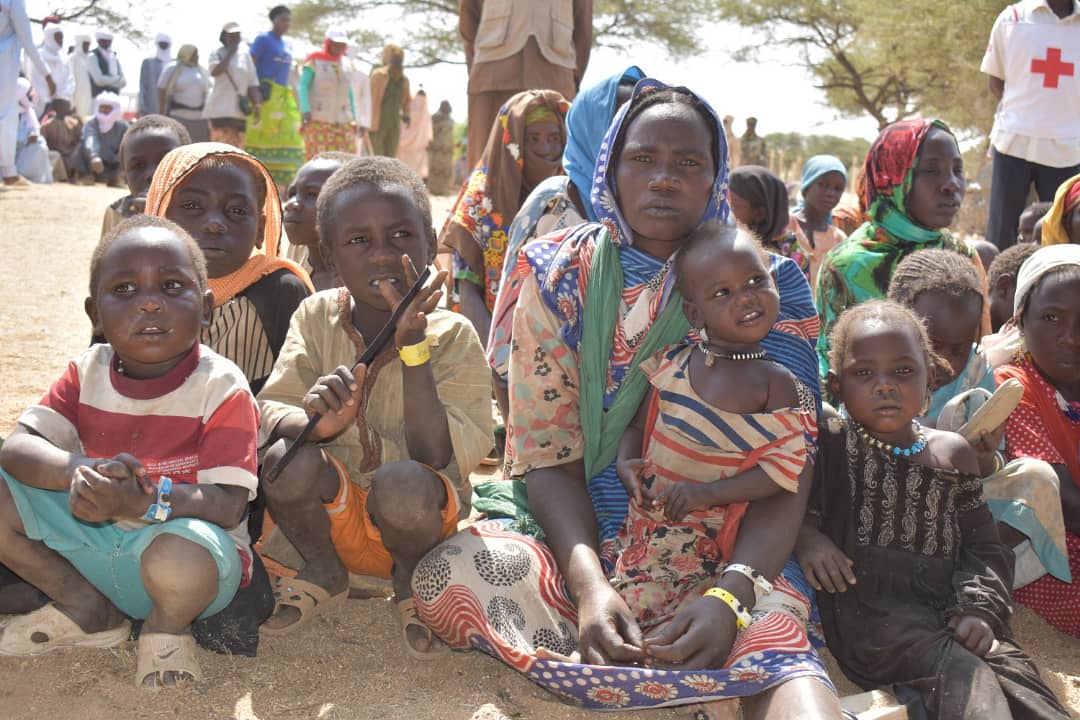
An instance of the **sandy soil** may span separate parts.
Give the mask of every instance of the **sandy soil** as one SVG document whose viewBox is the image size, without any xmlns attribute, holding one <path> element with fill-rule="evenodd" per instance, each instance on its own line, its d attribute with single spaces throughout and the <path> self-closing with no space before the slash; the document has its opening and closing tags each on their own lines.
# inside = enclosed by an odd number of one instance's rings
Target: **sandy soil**
<svg viewBox="0 0 1080 720">
<path fill-rule="evenodd" d="M 111 651 L 74 651 L 30 659 L 0 658 L 0 717 L 24 719 L 79 716 L 85 720 L 113 718 L 234 718 L 241 720 L 288 718 L 427 718 L 504 720 L 508 718 L 581 720 L 600 716 L 562 704 L 493 659 L 478 653 L 454 654 L 434 663 L 416 663 L 404 653 L 386 600 L 354 600 L 315 620 L 312 626 L 292 637 L 264 640 L 258 658 L 232 658 L 199 651 L 207 682 L 191 690 L 153 694 L 132 688 L 135 660 L 132 644 Z M 116 190 L 61 185 L 0 193 L 0 253 L 6 270 L 0 277 L 0 339 L 0 436 L 10 432 L 21 409 L 38 399 L 71 358 L 86 346 L 90 328 L 82 309 L 86 290 L 88 261 L 97 238 L 104 207 L 122 193 Z M 1080 641 L 1058 633 L 1022 607 L 1013 624 L 1020 643 L 1034 656 L 1048 681 L 1080 719 Z M 688 709 L 636 713 L 637 718 L 689 718 Z M 450 199 L 436 201 L 436 216 L 445 215 Z M 838 677 L 843 692 L 855 689 Z"/>
</svg>

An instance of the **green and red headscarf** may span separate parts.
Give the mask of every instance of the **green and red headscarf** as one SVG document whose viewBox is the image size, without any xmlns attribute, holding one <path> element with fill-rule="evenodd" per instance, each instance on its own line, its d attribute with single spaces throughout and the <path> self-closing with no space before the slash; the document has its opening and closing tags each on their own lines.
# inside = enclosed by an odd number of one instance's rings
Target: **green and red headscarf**
<svg viewBox="0 0 1080 720">
<path fill-rule="evenodd" d="M 838 316 L 847 308 L 869 300 L 885 297 L 895 266 L 908 255 L 921 249 L 947 249 L 974 259 L 974 251 L 943 229 L 929 229 L 917 224 L 911 217 L 907 203 L 922 146 L 931 130 L 936 128 L 953 135 L 946 124 L 938 120 L 915 119 L 894 123 L 883 129 L 869 151 L 864 166 L 864 180 L 859 192 L 869 220 L 829 253 L 819 269 L 815 298 L 822 323 L 822 330 L 818 340 L 819 369 L 823 378 L 828 372 L 829 333 Z"/>
</svg>

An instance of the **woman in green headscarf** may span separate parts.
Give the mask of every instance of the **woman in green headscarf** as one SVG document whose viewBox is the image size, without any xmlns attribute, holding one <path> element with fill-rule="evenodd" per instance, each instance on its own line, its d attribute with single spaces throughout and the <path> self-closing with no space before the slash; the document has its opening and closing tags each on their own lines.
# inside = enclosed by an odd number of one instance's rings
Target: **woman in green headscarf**
<svg viewBox="0 0 1080 720">
<path fill-rule="evenodd" d="M 867 155 L 864 171 L 865 179 L 860 192 L 870 219 L 829 253 L 819 269 L 815 298 L 822 324 L 817 346 L 821 376 L 828 373 L 829 334 L 838 316 L 848 307 L 886 295 L 890 279 L 897 264 L 910 253 L 927 248 L 952 250 L 971 258 L 985 285 L 985 273 L 975 252 L 946 230 L 956 217 L 964 197 L 966 185 L 961 154 L 951 130 L 942 121 L 917 119 L 894 123 L 883 129 Z M 984 320 L 984 334 L 990 334 L 988 315 Z"/>
</svg>

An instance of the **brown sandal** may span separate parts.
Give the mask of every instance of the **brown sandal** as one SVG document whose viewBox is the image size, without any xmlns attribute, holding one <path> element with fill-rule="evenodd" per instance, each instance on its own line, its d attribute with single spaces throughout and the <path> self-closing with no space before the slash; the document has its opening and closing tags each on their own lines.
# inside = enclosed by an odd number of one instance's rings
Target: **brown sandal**
<svg viewBox="0 0 1080 720">
<path fill-rule="evenodd" d="M 420 619 L 416 610 L 414 601 L 411 597 L 394 603 L 393 607 L 395 617 L 398 623 L 405 648 L 409 655 L 416 660 L 427 661 L 436 660 L 450 652 L 450 648 Z M 429 641 L 429 650 L 420 650 L 413 646 L 410 640 L 408 632 L 409 627 L 420 627 L 427 633 Z"/>
<path fill-rule="evenodd" d="M 313 583 L 293 577 L 279 577 L 274 583 L 275 609 L 270 618 L 260 626 L 260 632 L 269 636 L 284 635 L 294 632 L 309 622 L 317 615 L 345 600 L 349 594 L 348 588 L 332 597 L 327 590 Z M 280 609 L 285 607 L 292 607 L 297 609 L 299 616 L 293 623 L 279 627 L 268 627 L 267 623 L 275 617 Z"/>
</svg>

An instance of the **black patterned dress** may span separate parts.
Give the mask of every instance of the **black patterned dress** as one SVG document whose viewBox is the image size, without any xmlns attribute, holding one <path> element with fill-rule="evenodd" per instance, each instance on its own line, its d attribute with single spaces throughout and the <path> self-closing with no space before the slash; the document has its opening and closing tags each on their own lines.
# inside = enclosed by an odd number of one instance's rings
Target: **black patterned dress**
<svg viewBox="0 0 1080 720">
<path fill-rule="evenodd" d="M 914 705 L 912 717 L 948 718 L 1065 718 L 1069 716 L 1040 678 L 1035 667 L 1010 637 L 1012 553 L 998 541 L 996 526 L 982 497 L 981 481 L 976 477 L 924 465 L 886 453 L 862 441 L 845 420 L 833 419 L 821 425 L 810 516 L 852 561 L 857 584 L 842 593 L 816 593 L 828 646 L 848 677 L 865 689 L 894 686 L 898 697 Z M 951 618 L 960 614 L 977 616 L 991 625 L 999 646 L 980 659 L 955 640 L 948 625 Z"/>
</svg>

